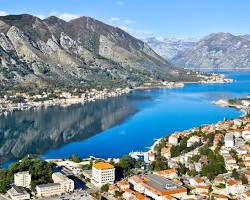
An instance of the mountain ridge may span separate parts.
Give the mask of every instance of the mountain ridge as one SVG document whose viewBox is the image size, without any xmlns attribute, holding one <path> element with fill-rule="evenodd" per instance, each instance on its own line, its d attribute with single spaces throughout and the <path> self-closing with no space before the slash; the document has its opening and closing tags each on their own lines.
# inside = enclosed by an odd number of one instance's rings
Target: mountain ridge
<svg viewBox="0 0 250 200">
<path fill-rule="evenodd" d="M 147 82 L 156 81 L 199 81 L 196 73 L 174 67 L 153 51 L 146 43 L 135 38 L 119 28 L 111 26 L 89 17 L 81 17 L 67 22 L 54 16 L 49 17 L 43 20 L 37 17 L 28 14 L 0 16 L 0 76 L 1 86 L 7 89 L 19 88 L 56 88 L 60 87 L 67 88 L 83 88 L 87 89 L 91 88 L 124 87 L 128 86 L 135 87 Z"/>
<path fill-rule="evenodd" d="M 217 33 L 213 33 L 206 36 L 199 40 L 195 45 L 195 46 L 188 50 L 183 52 L 175 57 L 170 61 L 174 65 L 187 68 L 204 69 L 212 69 L 210 70 L 219 69 L 250 69 L 250 35 L 239 35 L 237 36 L 230 33 L 219 32 Z"/>
</svg>

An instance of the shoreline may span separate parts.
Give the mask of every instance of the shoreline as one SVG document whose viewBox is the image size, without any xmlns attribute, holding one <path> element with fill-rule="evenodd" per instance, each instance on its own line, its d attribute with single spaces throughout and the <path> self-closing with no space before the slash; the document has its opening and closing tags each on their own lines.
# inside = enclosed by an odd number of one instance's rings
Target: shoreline
<svg viewBox="0 0 250 200">
<path fill-rule="evenodd" d="M 9 100 L 9 97 L 5 97 L 0 99 L 0 115 L 6 115 L 12 112 L 29 110 L 33 108 L 38 108 L 54 106 L 59 106 L 66 107 L 77 104 L 83 104 L 89 102 L 93 102 L 97 100 L 103 100 L 107 99 L 111 97 L 117 97 L 126 94 L 130 93 L 131 91 L 140 90 L 156 89 L 163 88 L 167 89 L 180 88 L 185 87 L 186 84 L 219 84 L 230 83 L 234 80 L 225 78 L 224 75 L 218 74 L 212 74 L 212 76 L 208 77 L 200 75 L 203 79 L 202 81 L 194 82 L 164 82 L 159 85 L 153 85 L 150 83 L 131 89 L 127 88 L 118 88 L 111 90 L 103 89 L 105 90 L 99 91 L 93 89 L 89 92 L 83 93 L 79 96 L 72 96 L 72 94 L 68 92 L 63 92 L 56 98 L 52 99 L 42 100 L 42 98 L 48 98 L 48 94 L 40 95 L 35 95 L 34 98 L 22 93 L 18 93 L 11 97 L 18 98 L 26 98 L 27 102 L 18 103 L 14 103 Z"/>
</svg>

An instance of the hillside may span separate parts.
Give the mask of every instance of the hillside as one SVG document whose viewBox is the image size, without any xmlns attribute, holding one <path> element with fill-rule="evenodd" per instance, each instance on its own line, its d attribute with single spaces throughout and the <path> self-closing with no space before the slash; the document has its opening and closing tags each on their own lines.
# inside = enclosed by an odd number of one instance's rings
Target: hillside
<svg viewBox="0 0 250 200">
<path fill-rule="evenodd" d="M 146 38 L 144 41 L 158 54 L 164 58 L 168 61 L 170 61 L 175 57 L 187 50 L 190 49 L 195 46 L 195 43 L 199 40 L 195 38 L 163 38 L 159 39 L 154 37 L 149 37 L 151 38 Z"/>
<path fill-rule="evenodd" d="M 172 63 L 178 66 L 188 68 L 208 69 L 212 70 L 223 69 L 250 69 L 250 35 L 236 36 L 229 33 L 214 33 L 205 37 L 196 43 L 196 45 L 192 48 L 183 52 L 171 60 Z"/>
<path fill-rule="evenodd" d="M 146 82 L 163 80 L 172 81 L 194 81 L 199 80 L 195 73 L 190 73 L 182 69 L 175 68 L 152 50 L 147 44 L 133 37 L 119 28 L 110 26 L 92 18 L 87 17 L 83 17 L 67 22 L 53 16 L 43 20 L 31 15 L 24 14 L 22 15 L 12 15 L 0 17 L 0 80 L 1 88 L 19 90 L 28 88 L 34 90 L 46 88 L 47 89 L 62 88 L 66 89 L 77 88 L 82 88 L 86 89 L 93 88 L 103 88 L 132 86 L 132 87 L 140 85 Z"/>
</svg>

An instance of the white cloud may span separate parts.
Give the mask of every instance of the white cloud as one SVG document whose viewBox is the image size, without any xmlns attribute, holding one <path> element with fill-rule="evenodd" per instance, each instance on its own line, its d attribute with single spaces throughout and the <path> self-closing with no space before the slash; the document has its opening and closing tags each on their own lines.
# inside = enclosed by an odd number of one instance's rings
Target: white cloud
<svg viewBox="0 0 250 200">
<path fill-rule="evenodd" d="M 46 17 L 43 15 L 40 14 L 36 15 L 36 16 L 41 19 L 45 19 Z"/>
<path fill-rule="evenodd" d="M 122 21 L 127 24 L 132 24 L 137 22 L 134 20 L 127 19 Z"/>
<path fill-rule="evenodd" d="M 119 26 L 119 28 L 123 30 L 133 36 L 140 39 L 144 39 L 148 37 L 152 37 L 153 36 L 153 32 L 152 31 L 144 30 L 135 29 L 127 26 Z"/>
<path fill-rule="evenodd" d="M 120 25 L 124 24 L 125 25 L 129 24 L 133 24 L 137 22 L 134 20 L 129 19 L 125 19 L 125 20 L 118 17 L 112 17 L 108 19 L 109 22 L 114 23 L 118 23 L 118 21 Z"/>
<path fill-rule="evenodd" d="M 9 14 L 5 11 L 0 11 L 0 16 L 5 16 Z"/>
<path fill-rule="evenodd" d="M 121 1 L 116 1 L 115 4 L 119 6 L 122 6 L 123 5 L 123 1 L 119 0 Z"/>
<path fill-rule="evenodd" d="M 51 16 L 57 16 L 57 17 L 66 21 L 69 21 L 73 19 L 78 18 L 81 16 L 76 14 L 70 13 L 62 13 L 52 12 L 48 15 Z"/>
<path fill-rule="evenodd" d="M 108 20 L 111 22 L 116 22 L 122 20 L 118 17 L 112 17 Z"/>
</svg>

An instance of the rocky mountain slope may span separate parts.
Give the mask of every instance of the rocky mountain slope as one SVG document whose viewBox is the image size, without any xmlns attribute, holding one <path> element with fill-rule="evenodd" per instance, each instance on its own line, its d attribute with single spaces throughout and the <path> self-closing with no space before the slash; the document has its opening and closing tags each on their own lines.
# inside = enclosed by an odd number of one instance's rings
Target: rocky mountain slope
<svg viewBox="0 0 250 200">
<path fill-rule="evenodd" d="M 168 61 L 170 61 L 175 57 L 187 50 L 190 49 L 195 46 L 195 43 L 199 40 L 195 38 L 164 38 L 160 39 L 153 37 L 149 37 L 151 38 L 146 38 L 144 41 L 158 54 L 164 58 Z"/>
<path fill-rule="evenodd" d="M 178 55 L 170 61 L 175 65 L 187 68 L 212 69 L 212 70 L 217 69 L 235 69 L 239 68 L 248 69 L 250 68 L 250 35 L 236 36 L 229 33 L 214 33 L 209 35 L 198 41 L 194 47 Z"/>
<path fill-rule="evenodd" d="M 1 88 L 11 89 L 15 88 L 19 89 L 46 88 L 93 88 L 135 86 L 139 85 L 145 82 L 162 80 L 175 81 L 194 81 L 199 79 L 195 73 L 189 73 L 185 70 L 175 68 L 158 55 L 145 43 L 131 36 L 122 30 L 108 25 L 94 19 L 87 17 L 83 17 L 67 22 L 53 16 L 43 20 L 31 15 L 24 14 L 22 15 L 12 15 L 0 17 L 0 80 Z"/>
</svg>

